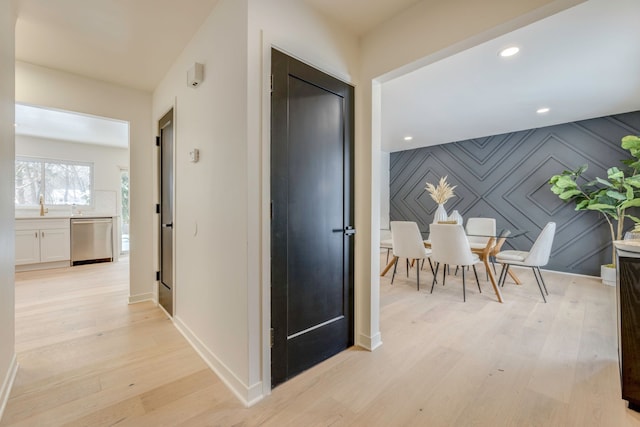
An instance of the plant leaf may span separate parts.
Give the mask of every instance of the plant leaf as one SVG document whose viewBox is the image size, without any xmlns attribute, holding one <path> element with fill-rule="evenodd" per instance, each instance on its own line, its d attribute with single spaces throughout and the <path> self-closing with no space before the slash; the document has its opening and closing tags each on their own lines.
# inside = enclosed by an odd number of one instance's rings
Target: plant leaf
<svg viewBox="0 0 640 427">
<path fill-rule="evenodd" d="M 623 149 L 630 150 L 632 155 L 635 157 L 639 157 L 633 152 L 637 153 L 640 152 L 640 137 L 633 135 L 629 135 L 622 138 L 622 143 L 621 145 Z"/>
<path fill-rule="evenodd" d="M 599 183 L 608 187 L 614 187 L 614 185 L 608 181 L 598 177 L 597 176 L 596 181 Z"/>
<path fill-rule="evenodd" d="M 630 207 L 640 207 L 640 198 L 633 198 L 635 199 L 631 199 L 621 204 L 620 208 L 622 209 L 626 209 Z"/>
<path fill-rule="evenodd" d="M 616 167 L 612 167 L 607 170 L 608 179 L 611 180 L 622 180 L 624 177 L 624 173 Z"/>
<path fill-rule="evenodd" d="M 610 190 L 606 192 L 606 195 L 613 199 L 620 201 L 622 201 L 627 200 L 627 196 L 618 192 L 613 190 Z"/>
<path fill-rule="evenodd" d="M 576 189 L 573 189 L 562 192 L 561 194 L 555 193 L 558 194 L 559 198 L 566 201 L 575 196 L 583 194 L 580 190 Z"/>
<path fill-rule="evenodd" d="M 586 199 L 576 204 L 576 206 L 575 210 L 582 210 L 586 209 L 588 204 L 589 204 L 589 200 L 587 199 Z"/>
<path fill-rule="evenodd" d="M 630 215 L 624 215 L 629 218 L 636 223 L 640 223 L 640 218 Z"/>
</svg>

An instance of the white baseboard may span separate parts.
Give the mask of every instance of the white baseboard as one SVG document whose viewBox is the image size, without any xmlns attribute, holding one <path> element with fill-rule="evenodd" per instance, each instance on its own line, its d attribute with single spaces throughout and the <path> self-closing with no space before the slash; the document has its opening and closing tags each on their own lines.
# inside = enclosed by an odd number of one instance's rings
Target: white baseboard
<svg viewBox="0 0 640 427">
<path fill-rule="evenodd" d="M 238 398 L 247 407 L 251 406 L 264 398 L 261 381 L 248 387 L 222 362 L 215 355 L 205 344 L 201 342 L 193 332 L 183 323 L 179 317 L 174 316 L 173 320 L 174 324 L 178 330 L 187 340 L 205 362 Z"/>
<path fill-rule="evenodd" d="M 1 420 L 7 403 L 9 399 L 10 394 L 14 381 L 18 371 L 18 365 L 16 355 L 14 354 L 6 376 L 4 380 L 0 389 L 0 418 Z"/>
<path fill-rule="evenodd" d="M 359 334 L 356 344 L 357 345 L 369 351 L 373 351 L 382 345 L 381 335 L 382 334 L 378 333 L 373 336 L 368 336 L 363 334 Z"/>
<path fill-rule="evenodd" d="M 157 302 L 155 302 L 156 306 L 163 312 L 164 312 L 168 319 L 169 319 L 173 321 L 173 316 L 172 316 L 168 313 L 164 307 Z M 176 326 L 177 328 L 177 325 Z"/>
<path fill-rule="evenodd" d="M 153 292 L 148 293 L 129 296 L 129 304 L 133 304 L 142 302 L 147 301 L 154 301 L 154 296 Z"/>
</svg>

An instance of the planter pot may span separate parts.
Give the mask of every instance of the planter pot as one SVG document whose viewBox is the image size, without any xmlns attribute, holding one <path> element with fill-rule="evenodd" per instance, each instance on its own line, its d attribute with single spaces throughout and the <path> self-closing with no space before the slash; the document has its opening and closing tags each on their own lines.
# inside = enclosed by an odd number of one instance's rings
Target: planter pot
<svg viewBox="0 0 640 427">
<path fill-rule="evenodd" d="M 615 286 L 616 284 L 616 269 L 608 266 L 602 265 L 601 268 L 601 275 L 602 283 L 605 285 L 611 286 Z"/>
</svg>

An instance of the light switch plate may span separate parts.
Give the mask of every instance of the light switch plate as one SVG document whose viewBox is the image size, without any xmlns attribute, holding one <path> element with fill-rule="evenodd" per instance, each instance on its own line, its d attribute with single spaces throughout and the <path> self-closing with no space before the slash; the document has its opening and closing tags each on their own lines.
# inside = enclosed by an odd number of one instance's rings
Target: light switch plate
<svg viewBox="0 0 640 427">
<path fill-rule="evenodd" d="M 195 148 L 193 150 L 189 152 L 190 163 L 191 162 L 193 162 L 194 163 L 199 161 L 199 149 Z"/>
</svg>

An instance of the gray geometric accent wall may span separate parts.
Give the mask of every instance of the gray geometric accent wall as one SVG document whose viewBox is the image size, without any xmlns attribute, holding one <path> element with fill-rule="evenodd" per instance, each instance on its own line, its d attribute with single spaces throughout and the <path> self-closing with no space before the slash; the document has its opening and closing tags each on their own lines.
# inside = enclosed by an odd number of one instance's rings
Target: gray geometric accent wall
<svg viewBox="0 0 640 427">
<path fill-rule="evenodd" d="M 456 185 L 455 194 L 445 205 L 448 215 L 455 209 L 466 219 L 470 217 L 495 217 L 498 227 L 527 230 L 527 235 L 508 240 L 503 248 L 528 250 L 546 223 L 550 221 L 556 222 L 557 228 L 548 269 L 596 276 L 600 275 L 600 265 L 610 262 L 611 252 L 609 228 L 603 217 L 596 212 L 574 211 L 575 204 L 566 204 L 550 191 L 548 181 L 551 176 L 588 163 L 587 178 L 605 177 L 608 167 L 623 165 L 619 162 L 629 154 L 619 146 L 621 138 L 629 134 L 640 135 L 640 111 L 517 132 L 392 153 L 390 160 L 390 220 L 416 220 L 425 239 L 437 205 L 424 189 L 426 181 L 435 184 L 445 174 L 450 185 Z"/>
</svg>

